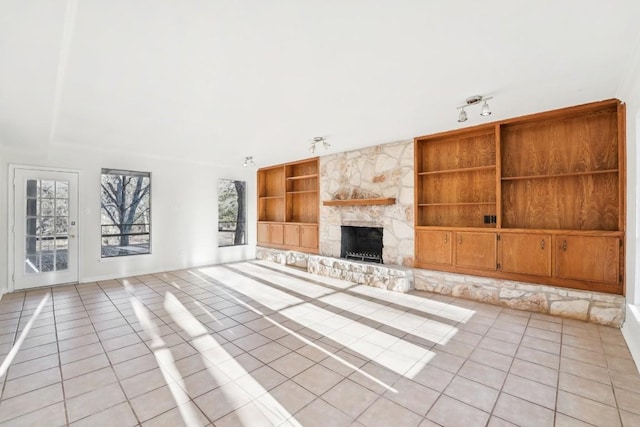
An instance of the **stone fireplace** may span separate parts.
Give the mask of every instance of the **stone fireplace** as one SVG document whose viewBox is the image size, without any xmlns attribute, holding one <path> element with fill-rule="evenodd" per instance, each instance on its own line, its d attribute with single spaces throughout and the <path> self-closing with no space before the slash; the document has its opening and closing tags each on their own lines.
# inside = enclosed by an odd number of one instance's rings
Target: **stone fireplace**
<svg viewBox="0 0 640 427">
<path fill-rule="evenodd" d="M 341 226 L 341 248 L 340 257 L 342 258 L 360 261 L 378 263 L 382 263 L 383 239 L 383 228 L 379 227 L 367 227 Z"/>
<path fill-rule="evenodd" d="M 347 206 L 320 206 L 319 237 L 320 255 L 336 258 L 345 258 L 342 253 L 342 226 L 349 226 L 378 228 L 382 230 L 382 263 L 386 265 L 411 266 L 413 262 L 414 244 L 413 214 L 414 190 L 413 141 L 403 141 L 320 157 L 320 200 L 355 200 L 385 198 L 395 198 L 395 203 L 390 205 L 358 204 Z"/>
</svg>

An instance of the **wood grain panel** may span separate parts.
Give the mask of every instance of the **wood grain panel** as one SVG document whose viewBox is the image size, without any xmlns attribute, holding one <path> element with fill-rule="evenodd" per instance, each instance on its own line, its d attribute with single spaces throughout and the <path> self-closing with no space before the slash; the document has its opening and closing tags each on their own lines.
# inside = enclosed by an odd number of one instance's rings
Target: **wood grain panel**
<svg viewBox="0 0 640 427">
<path fill-rule="evenodd" d="M 470 232 L 455 232 L 454 252 L 455 252 L 454 258 L 456 266 L 489 270 L 496 270 L 497 244 L 496 233 Z"/>
<path fill-rule="evenodd" d="M 284 233 L 283 240 L 285 245 L 294 246 L 300 246 L 300 226 L 296 224 L 284 224 Z"/>
<path fill-rule="evenodd" d="M 269 224 L 269 239 L 270 243 L 275 244 L 282 245 L 284 242 L 284 233 L 283 224 Z"/>
<path fill-rule="evenodd" d="M 496 224 L 484 224 L 484 215 L 496 215 L 496 205 L 473 205 L 451 206 L 444 205 L 442 206 L 427 206 L 418 208 L 418 225 L 438 226 L 459 227 L 474 227 L 495 228 Z"/>
<path fill-rule="evenodd" d="M 551 235 L 545 234 L 526 234 L 502 233 L 500 236 L 501 256 L 500 263 L 502 271 L 543 276 L 551 276 L 551 264 L 552 244 Z"/>
<path fill-rule="evenodd" d="M 583 116 L 514 125 L 505 125 L 501 131 L 502 176 L 507 177 L 558 174 L 591 171 L 618 169 L 618 142 L 617 113 L 610 109 L 604 112 L 598 112 Z"/>
<path fill-rule="evenodd" d="M 269 224 L 265 223 L 261 223 L 259 222 L 257 226 L 257 242 L 259 243 L 268 244 L 270 239 L 269 238 Z"/>
<path fill-rule="evenodd" d="M 318 178 L 316 174 L 311 176 L 306 176 L 306 178 L 301 178 L 293 179 L 289 178 L 286 185 L 287 189 L 287 192 L 318 191 Z"/>
<path fill-rule="evenodd" d="M 259 221 L 284 221 L 284 196 L 279 198 L 263 198 L 259 199 Z"/>
<path fill-rule="evenodd" d="M 416 232 L 416 260 L 421 263 L 451 265 L 452 263 L 452 232 L 448 231 L 437 231 L 421 230 Z"/>
<path fill-rule="evenodd" d="M 300 246 L 304 248 L 313 249 L 318 249 L 318 229 L 317 225 L 300 225 Z"/>
<path fill-rule="evenodd" d="M 496 202 L 495 170 L 481 170 L 477 171 L 468 171 L 453 173 L 429 175 L 420 176 L 422 190 L 420 199 L 420 203 L 458 203 L 481 202 Z"/>
<path fill-rule="evenodd" d="M 503 181 L 502 190 L 502 226 L 506 228 L 524 228 L 598 230 L 614 231 L 618 229 L 619 204 L 618 181 L 617 173 L 603 174 L 510 181 Z"/>
<path fill-rule="evenodd" d="M 556 239 L 555 248 L 556 270 L 555 274 L 561 278 L 584 280 L 617 284 L 620 276 L 620 239 L 611 237 L 603 237 L 558 235 Z"/>
<path fill-rule="evenodd" d="M 262 177 L 261 181 L 265 183 L 260 185 L 260 189 L 261 191 L 259 195 L 263 197 L 283 196 L 285 191 L 284 184 L 284 167 L 278 167 L 276 168 L 268 169 L 260 171 Z"/>
<path fill-rule="evenodd" d="M 465 137 L 449 138 L 430 140 L 420 142 L 421 146 L 423 160 L 420 171 L 438 171 L 483 166 L 490 166 L 496 164 L 495 136 L 493 133 L 489 134 L 475 134 Z"/>
<path fill-rule="evenodd" d="M 287 221 L 289 222 L 318 223 L 318 192 L 311 192 L 309 193 L 291 193 L 287 195 Z"/>
<path fill-rule="evenodd" d="M 317 157 L 312 159 L 293 163 L 286 166 L 287 172 L 287 177 L 314 175 L 318 175 L 318 161 Z"/>
</svg>

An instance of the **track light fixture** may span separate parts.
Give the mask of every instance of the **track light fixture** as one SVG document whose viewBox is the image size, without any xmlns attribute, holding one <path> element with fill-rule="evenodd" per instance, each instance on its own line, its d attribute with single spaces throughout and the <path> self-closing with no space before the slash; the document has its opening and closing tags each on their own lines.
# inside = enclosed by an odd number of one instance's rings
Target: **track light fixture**
<svg viewBox="0 0 640 427">
<path fill-rule="evenodd" d="M 328 150 L 331 145 L 327 140 L 326 137 L 314 137 L 309 148 L 309 151 L 313 153 L 315 152 L 317 145 L 317 144 L 321 143 L 325 150 Z"/>
<path fill-rule="evenodd" d="M 468 118 L 465 108 L 478 104 L 483 102 L 480 115 L 483 116 L 488 116 L 492 114 L 488 103 L 486 102 L 494 97 L 486 97 L 479 95 L 477 95 L 466 98 L 466 105 L 458 106 L 457 108 L 460 112 L 458 118 L 458 122 L 465 122 Z"/>
<path fill-rule="evenodd" d="M 248 156 L 244 158 L 243 166 L 245 167 L 249 166 L 253 167 L 256 165 L 254 161 L 252 156 Z"/>
</svg>

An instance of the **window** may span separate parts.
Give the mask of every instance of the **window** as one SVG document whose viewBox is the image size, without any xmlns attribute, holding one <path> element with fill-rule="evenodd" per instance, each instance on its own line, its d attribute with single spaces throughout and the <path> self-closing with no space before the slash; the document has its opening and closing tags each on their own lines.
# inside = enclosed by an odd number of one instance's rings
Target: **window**
<svg viewBox="0 0 640 427">
<path fill-rule="evenodd" d="M 101 184 L 101 254 L 102 258 L 143 254 L 150 254 L 150 173 L 111 169 L 102 169 Z"/>
<path fill-rule="evenodd" d="M 246 244 L 246 182 L 226 179 L 220 179 L 218 182 L 218 247 Z"/>
</svg>

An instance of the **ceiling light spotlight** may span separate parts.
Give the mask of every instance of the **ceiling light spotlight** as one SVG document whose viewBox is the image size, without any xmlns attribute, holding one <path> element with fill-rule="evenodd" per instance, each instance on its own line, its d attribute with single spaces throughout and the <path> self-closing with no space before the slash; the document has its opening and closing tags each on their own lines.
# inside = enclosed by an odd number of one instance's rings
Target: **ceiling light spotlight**
<svg viewBox="0 0 640 427">
<path fill-rule="evenodd" d="M 488 105 L 487 101 L 485 100 L 481 110 L 480 116 L 488 116 L 492 114 Z"/>
<path fill-rule="evenodd" d="M 246 157 L 245 158 L 243 164 L 244 167 L 250 166 L 252 167 L 256 165 L 254 161 L 252 156 L 248 156 Z"/>
<path fill-rule="evenodd" d="M 467 118 L 467 114 L 463 107 L 459 113 L 458 122 L 460 122 L 461 123 L 467 121 L 468 117 Z"/>
<path fill-rule="evenodd" d="M 465 122 L 468 118 L 466 113 L 465 108 L 475 105 L 479 104 L 483 102 L 480 115 L 483 116 L 487 116 L 491 115 L 491 111 L 487 102 L 494 97 L 486 97 L 479 95 L 476 95 L 469 97 L 465 100 L 466 104 L 461 106 L 458 106 L 457 109 L 461 110 L 458 118 L 458 122 Z"/>
<path fill-rule="evenodd" d="M 315 152 L 317 145 L 317 144 L 321 143 L 325 150 L 328 150 L 331 145 L 327 140 L 326 137 L 314 137 L 309 148 L 309 151 L 313 153 Z"/>
</svg>

